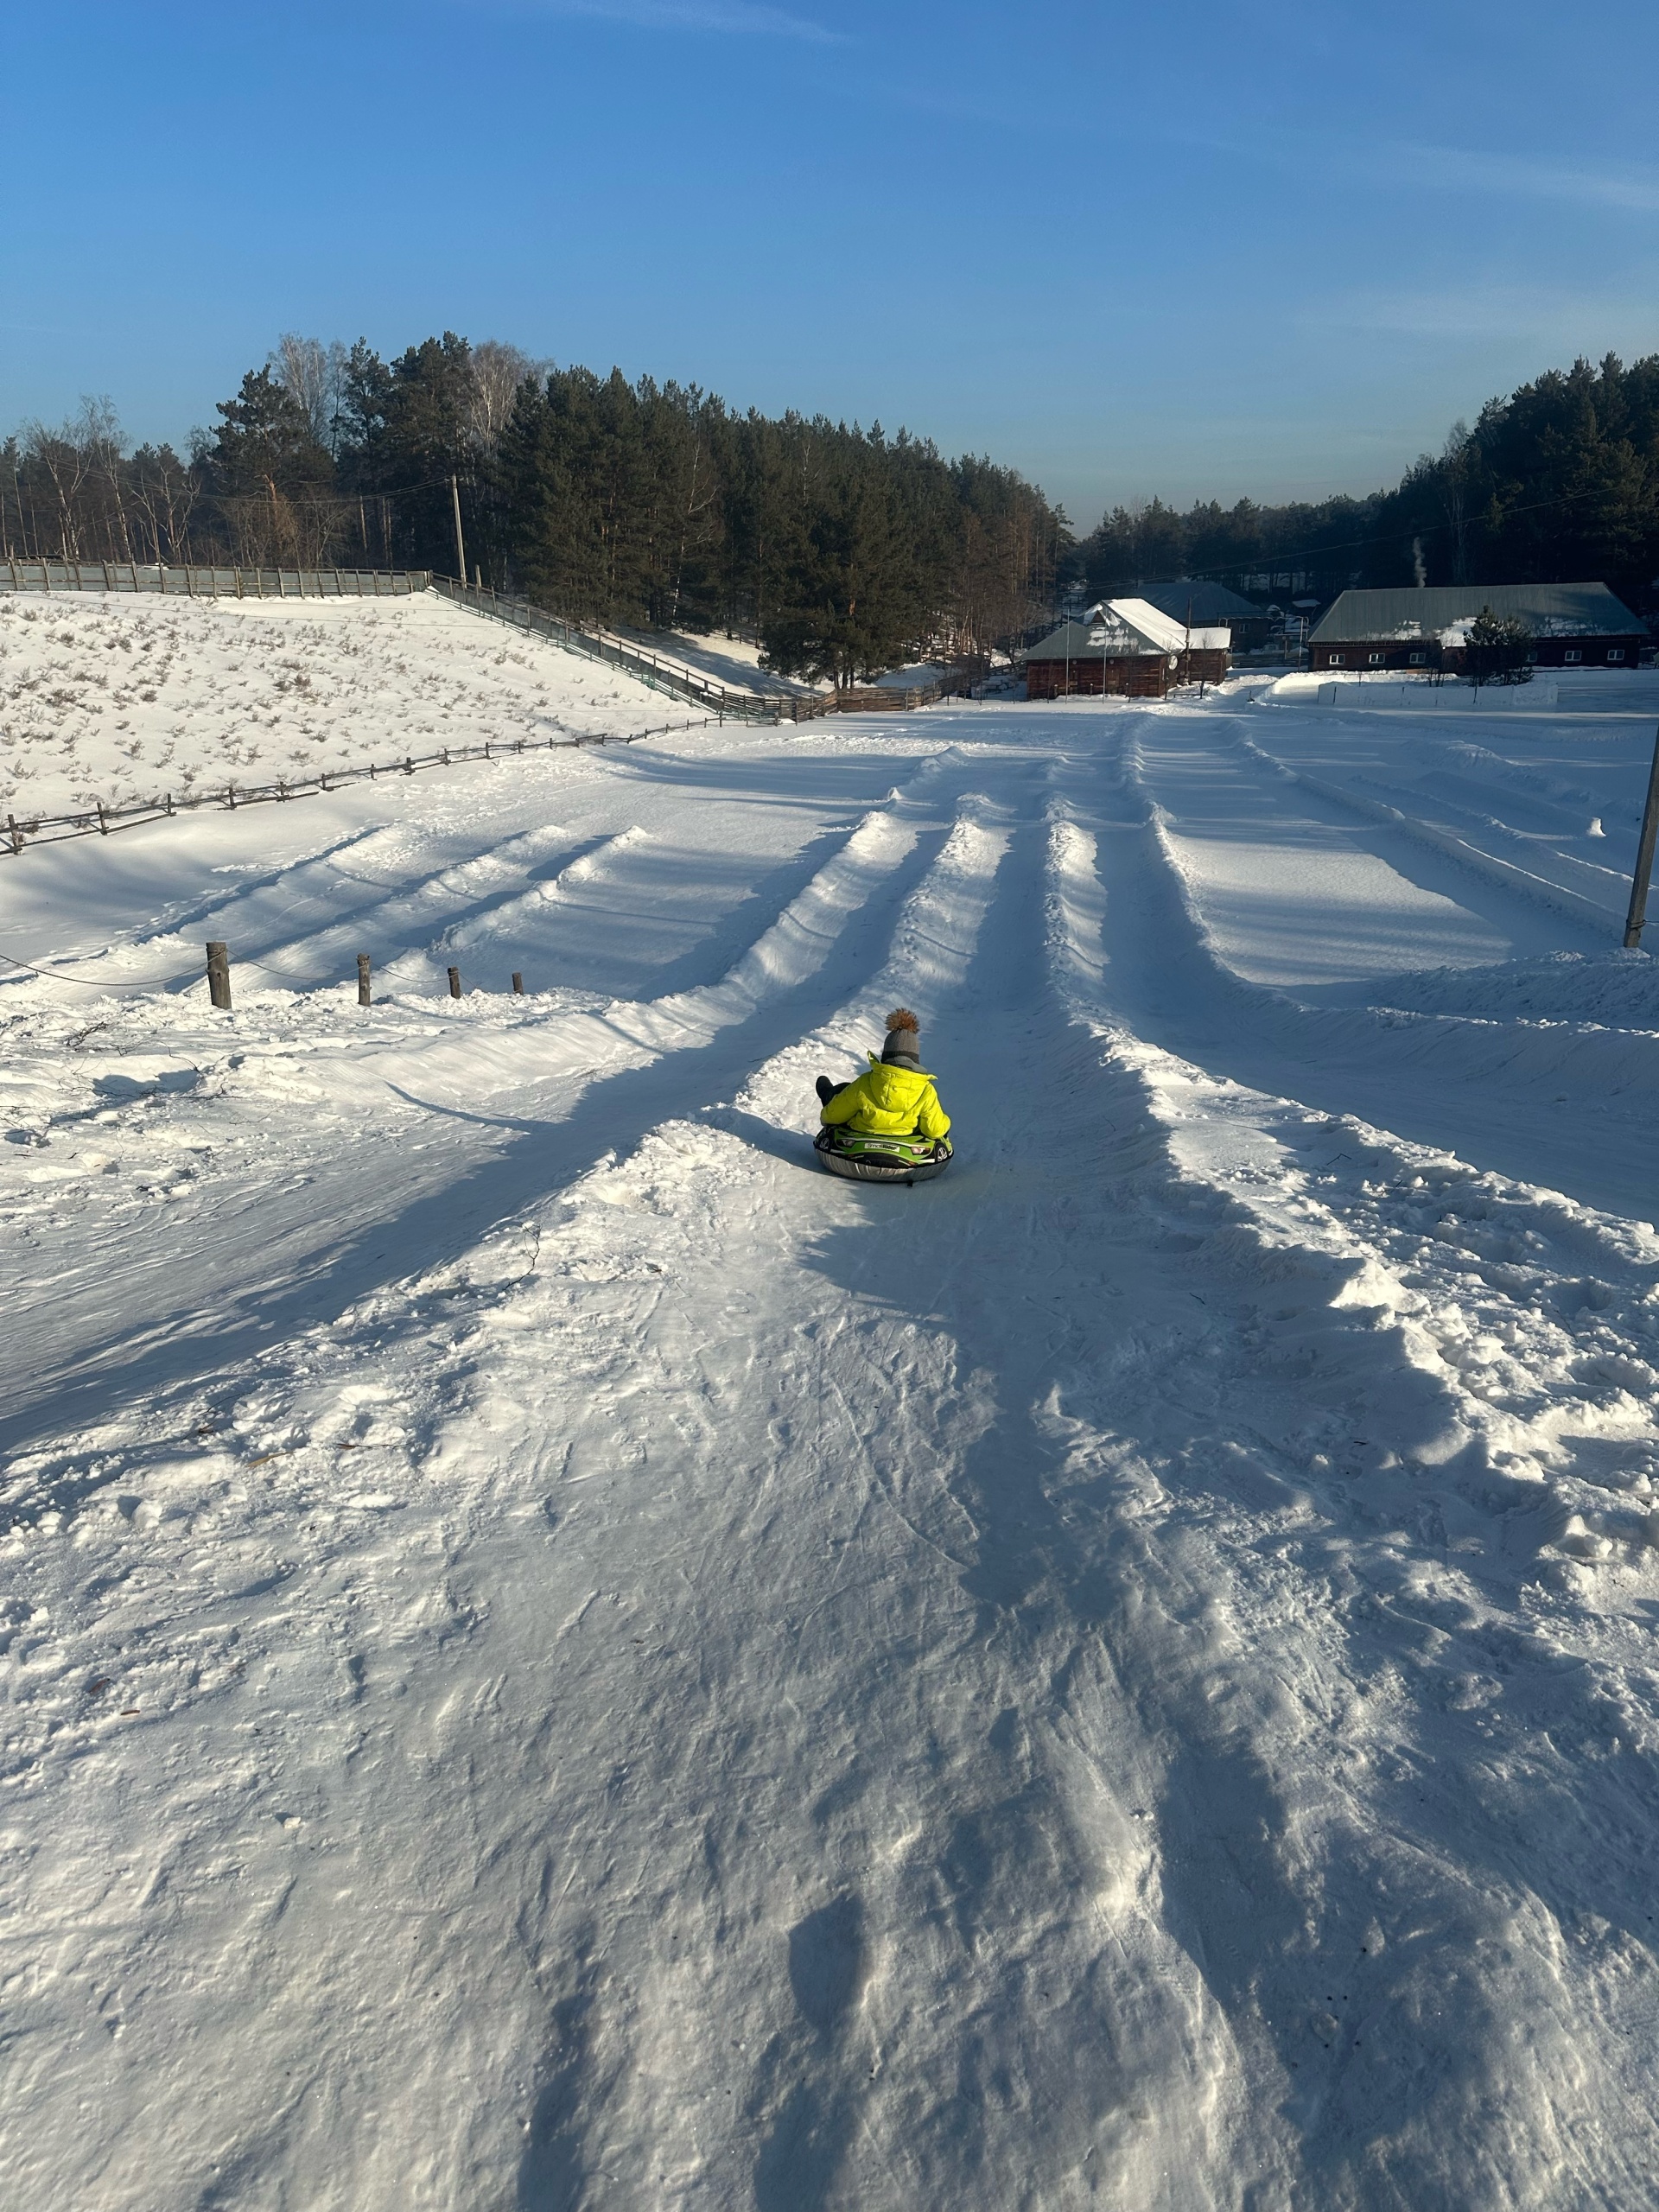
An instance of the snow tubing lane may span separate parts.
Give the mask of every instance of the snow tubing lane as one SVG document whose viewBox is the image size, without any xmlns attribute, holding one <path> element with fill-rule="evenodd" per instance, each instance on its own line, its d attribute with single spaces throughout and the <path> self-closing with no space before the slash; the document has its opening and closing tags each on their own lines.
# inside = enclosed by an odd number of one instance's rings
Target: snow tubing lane
<svg viewBox="0 0 1659 2212">
<path fill-rule="evenodd" d="M 911 1159 L 897 1150 L 871 1149 L 855 1154 L 842 1151 L 835 1145 L 830 1129 L 823 1128 L 814 1141 L 814 1147 L 827 1171 L 846 1179 L 891 1184 L 909 1184 L 934 1179 L 943 1173 L 954 1155 L 947 1140 L 918 1149 L 918 1155 Z"/>
</svg>

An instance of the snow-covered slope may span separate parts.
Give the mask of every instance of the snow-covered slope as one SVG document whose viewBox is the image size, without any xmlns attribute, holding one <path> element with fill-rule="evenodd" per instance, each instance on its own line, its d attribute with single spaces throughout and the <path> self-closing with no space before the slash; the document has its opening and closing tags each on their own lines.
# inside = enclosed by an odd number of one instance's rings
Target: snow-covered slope
<svg viewBox="0 0 1659 2212">
<path fill-rule="evenodd" d="M 1456 821 L 1527 835 L 1539 889 L 1448 850 L 1421 731 L 1352 762 L 1338 718 L 1233 698 L 1196 709 L 966 707 L 802 734 L 712 733 L 613 754 L 560 754 L 0 861 L 1 948 L 87 979 L 3 984 L 10 1394 L 3 1414 L 5 2072 L 0 2164 L 18 2201 L 103 2207 L 1058 2207 L 1637 2206 L 1659 2153 L 1649 2081 L 1657 1978 L 1649 1864 L 1659 1796 L 1659 1429 L 1651 963 L 1564 910 L 1586 790 L 1622 865 L 1652 732 L 1604 725 L 1563 769 L 1484 721 Z M 916 1006 L 961 1149 L 946 1178 L 910 1192 L 849 1186 L 814 1170 L 812 1077 L 852 1073 L 895 999 Z M 232 942 L 238 1011 L 213 1015 L 191 971 L 208 935 Z M 374 954 L 385 995 L 356 1007 L 354 950 Z"/>
<path fill-rule="evenodd" d="M 43 815 L 277 779 L 443 746 L 632 731 L 674 720 L 671 702 L 626 676 L 477 618 L 431 594 L 379 601 L 167 601 L 141 597 L 0 595 L 0 810 Z"/>
</svg>

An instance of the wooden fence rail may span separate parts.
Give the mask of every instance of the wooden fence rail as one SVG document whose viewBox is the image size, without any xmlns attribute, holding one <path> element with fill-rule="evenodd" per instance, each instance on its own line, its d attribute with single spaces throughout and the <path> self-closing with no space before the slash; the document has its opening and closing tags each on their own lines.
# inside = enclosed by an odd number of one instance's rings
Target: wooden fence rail
<svg viewBox="0 0 1659 2212">
<path fill-rule="evenodd" d="M 402 597 L 427 589 L 430 579 L 427 571 L 382 571 L 350 569 L 246 568 L 230 566 L 174 566 L 127 563 L 0 559 L 0 592 L 156 594 L 171 596 L 283 599 Z"/>
<path fill-rule="evenodd" d="M 110 593 L 202 598 L 302 600 L 404 597 L 429 590 L 472 612 L 547 639 L 563 649 L 622 669 L 653 689 L 702 708 L 720 720 L 798 723 L 842 714 L 907 712 L 967 692 L 982 671 L 956 666 L 926 684 L 904 687 L 864 686 L 832 690 L 771 693 L 723 684 L 636 641 L 572 621 L 519 600 L 426 571 L 386 571 L 349 569 L 256 568 L 0 559 L 0 593 Z"/>
<path fill-rule="evenodd" d="M 790 698 L 726 686 L 655 653 L 604 632 L 589 629 L 519 600 L 434 574 L 429 588 L 467 610 L 548 639 L 567 650 L 623 669 L 653 688 L 704 707 L 717 717 L 777 722 L 789 718 Z"/>
<path fill-rule="evenodd" d="M 0 855 L 19 855 L 29 846 L 113 832 L 189 811 L 210 809 L 227 810 L 332 792 L 355 782 L 404 775 L 474 760 L 501 761 L 538 751 L 638 742 L 645 739 L 706 726 L 713 716 L 704 715 L 645 730 L 443 747 L 435 753 L 333 770 L 263 785 L 219 787 L 209 791 L 133 803 L 122 807 L 97 806 L 72 814 L 20 818 L 9 812 L 0 844 Z"/>
<path fill-rule="evenodd" d="M 899 688 L 874 685 L 824 692 L 766 693 L 721 684 L 632 640 L 573 622 L 514 598 L 434 574 L 428 587 L 456 605 L 547 639 L 568 650 L 622 668 L 653 687 L 704 706 L 718 717 L 781 723 L 806 721 L 838 714 L 906 711 L 965 693 L 976 677 L 969 667 L 953 668 L 927 684 Z"/>
</svg>

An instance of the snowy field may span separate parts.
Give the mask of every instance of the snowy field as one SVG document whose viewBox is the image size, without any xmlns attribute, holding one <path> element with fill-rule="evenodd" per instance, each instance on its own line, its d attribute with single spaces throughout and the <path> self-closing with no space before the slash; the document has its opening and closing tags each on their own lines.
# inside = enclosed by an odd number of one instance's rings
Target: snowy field
<svg viewBox="0 0 1659 2212">
<path fill-rule="evenodd" d="M 92 2212 L 572 2212 L 594 2207 L 868 2212 L 1643 2207 L 1654 2201 L 1659 1766 L 1659 1249 L 1654 1202 L 1659 970 L 1617 948 L 1656 708 L 1637 676 L 1611 702 L 1562 686 L 1559 711 L 1353 712 L 1235 689 L 1198 704 L 990 705 L 529 758 L 0 857 L 0 950 L 73 972 L 4 983 L 3 1300 L 0 2158 L 9 2202 Z M 585 666 L 454 616 L 283 616 L 91 607 L 80 631 L 165 620 L 183 708 L 175 742 L 207 779 L 230 723 L 215 669 L 276 668 L 304 622 L 310 696 L 262 693 L 261 747 L 354 755 L 371 652 L 380 715 L 573 713 Z M 960 1147 L 948 1176 L 912 1191 L 848 1185 L 814 1168 L 812 1077 L 853 1073 L 895 1001 L 914 1006 Z M 198 975 L 207 938 L 230 942 L 237 1010 L 213 1014 Z M 130 707 L 80 690 L 83 764 Z M 9 659 L 78 645 L 4 608 Z M 41 720 L 17 781 L 61 775 Z M 377 1003 L 355 1004 L 355 952 L 376 961 Z"/>
<path fill-rule="evenodd" d="M 0 595 L 0 810 L 41 816 L 261 783 L 451 746 L 624 732 L 685 718 L 691 710 L 602 664 L 556 652 L 429 594 L 385 601 L 213 601 L 25 594 Z"/>
</svg>

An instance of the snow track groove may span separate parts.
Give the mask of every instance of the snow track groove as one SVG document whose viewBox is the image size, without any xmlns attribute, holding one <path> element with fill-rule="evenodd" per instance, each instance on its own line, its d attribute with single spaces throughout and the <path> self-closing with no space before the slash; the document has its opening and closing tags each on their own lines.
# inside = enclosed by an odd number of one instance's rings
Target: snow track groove
<svg viewBox="0 0 1659 2212">
<path fill-rule="evenodd" d="M 925 802 L 910 823 L 902 801 L 866 817 L 836 855 L 715 986 L 655 1001 L 569 1009 L 554 995 L 501 1018 L 404 1023 L 415 1034 L 365 1046 L 355 1010 L 340 1009 L 351 1057 L 337 1066 L 313 1011 L 305 1017 L 310 1051 L 296 1063 L 289 1034 L 244 1052 L 217 1051 L 207 1068 L 176 1065 L 172 1111 L 188 1124 L 194 1108 L 233 1103 L 257 1124 L 273 1096 L 308 1114 L 315 1128 L 311 1174 L 327 1177 L 342 1211 L 320 1219 L 308 1177 L 287 1191 L 250 1182 L 245 1147 L 263 1136 L 196 1146 L 173 1198 L 183 1236 L 171 1236 L 166 1288 L 157 1281 L 142 1349 L 149 1369 L 188 1373 L 315 1311 L 319 1294 L 337 1297 L 470 1233 L 524 1200 L 526 1186 L 552 1188 L 613 1145 L 634 1141 L 688 1079 L 715 1097 L 747 1062 L 748 1029 L 771 1001 L 816 994 L 827 1004 L 845 987 L 830 956 L 863 960 L 866 938 L 903 903 L 939 848 Z M 130 1255 L 148 1241 L 153 1217 L 142 1201 L 109 1209 L 96 1262 L 49 1305 L 17 1306 L 14 1338 L 31 1375 L 0 1424 L 0 1436 L 16 1442 L 39 1422 L 72 1419 L 63 1391 L 86 1398 L 107 1390 L 111 1362 L 128 1364 L 135 1350 L 124 1306 Z M 168 1073 L 140 1062 L 123 1103 L 101 1113 L 148 1146 L 147 1122 Z M 374 1143 L 391 1190 L 342 1169 Z M 121 1159 L 120 1141 L 100 1130 L 92 1176 Z M 224 1175 L 237 1179 L 230 1221 L 219 1220 L 215 1198 Z M 237 1224 L 257 1207 L 261 1243 L 245 1247 Z M 26 1154 L 12 1173 L 25 1187 L 34 1170 Z M 47 1181 L 41 1203 L 60 1205 L 57 1183 Z M 429 1210 L 435 1182 L 446 1196 L 441 1213 Z M 920 772 L 924 793 L 939 771 L 931 763 Z"/>
<path fill-rule="evenodd" d="M 1395 1005 L 1395 977 L 1379 975 L 1371 1005 L 1319 1004 L 1240 976 L 1226 957 L 1230 936 L 1213 923 L 1204 858 L 1152 795 L 1132 729 L 1122 752 L 1090 766 L 1088 812 L 1110 821 L 1114 874 L 1122 883 L 1112 969 L 1114 1001 L 1140 1032 L 1213 1070 L 1262 1088 L 1288 1089 L 1312 1105 L 1361 1117 L 1525 1181 L 1551 1185 L 1600 1210 L 1644 1214 L 1651 1208 L 1653 1124 L 1647 1103 L 1659 1070 L 1659 1032 L 1557 1020 L 1498 1021 L 1452 1013 L 1420 1013 Z M 1455 970 L 1405 982 L 1431 982 L 1455 1003 Z M 1297 931 L 1318 935 L 1320 915 L 1298 912 Z"/>
</svg>

